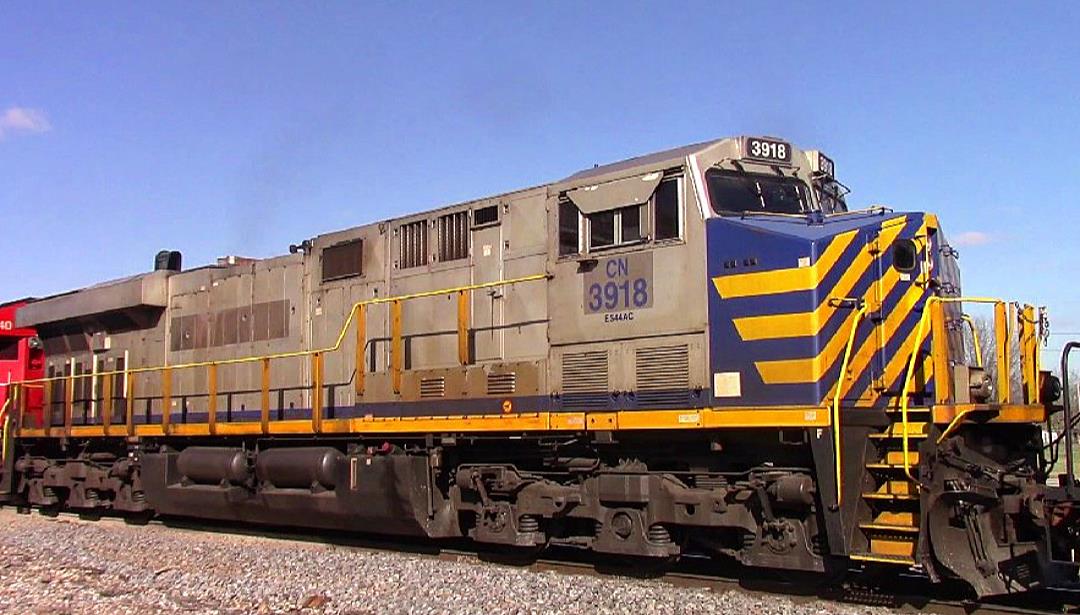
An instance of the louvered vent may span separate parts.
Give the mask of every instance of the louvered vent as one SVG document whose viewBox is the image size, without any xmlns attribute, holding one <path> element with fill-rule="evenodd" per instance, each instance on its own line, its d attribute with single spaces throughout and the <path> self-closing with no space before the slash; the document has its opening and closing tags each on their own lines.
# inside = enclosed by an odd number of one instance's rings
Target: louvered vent
<svg viewBox="0 0 1080 615">
<path fill-rule="evenodd" d="M 420 398 L 442 398 L 445 394 L 445 377 L 438 377 L 436 378 L 422 378 L 420 384 Z"/>
<path fill-rule="evenodd" d="M 684 406 L 689 402 L 689 351 L 687 345 L 640 348 L 636 350 L 636 393 L 638 403 L 644 407 Z"/>
<path fill-rule="evenodd" d="M 515 393 L 516 389 L 516 372 L 506 373 L 488 374 L 487 379 L 487 395 L 511 395 Z"/>
<path fill-rule="evenodd" d="M 604 408 L 609 405 L 608 356 L 605 350 L 563 355 L 562 366 L 562 395 L 564 407 L 573 408 Z"/>
</svg>

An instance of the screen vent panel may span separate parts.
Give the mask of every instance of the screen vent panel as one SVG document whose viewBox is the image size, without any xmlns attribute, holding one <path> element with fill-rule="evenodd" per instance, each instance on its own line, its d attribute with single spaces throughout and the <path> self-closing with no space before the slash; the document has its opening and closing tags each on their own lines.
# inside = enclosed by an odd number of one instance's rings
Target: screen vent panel
<svg viewBox="0 0 1080 615">
<path fill-rule="evenodd" d="M 638 403 L 644 407 L 682 406 L 689 403 L 689 350 L 686 344 L 670 346 L 637 348 L 635 360 L 636 382 L 636 395 Z"/>
<path fill-rule="evenodd" d="M 580 408 L 606 408 L 609 404 L 608 355 L 606 351 L 592 351 L 581 353 L 563 355 L 562 370 L 562 394 L 564 405 L 567 409 Z"/>
<path fill-rule="evenodd" d="M 487 395 L 511 395 L 515 393 L 516 389 L 516 372 L 506 373 L 488 374 L 487 379 Z"/>
<path fill-rule="evenodd" d="M 420 396 L 422 399 L 441 398 L 445 396 L 445 377 L 437 377 L 435 378 L 422 378 L 420 384 Z"/>
</svg>

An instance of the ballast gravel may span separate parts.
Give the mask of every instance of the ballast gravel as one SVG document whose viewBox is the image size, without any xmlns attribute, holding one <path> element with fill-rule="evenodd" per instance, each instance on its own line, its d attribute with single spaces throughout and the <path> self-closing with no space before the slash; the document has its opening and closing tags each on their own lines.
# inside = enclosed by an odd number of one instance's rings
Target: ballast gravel
<svg viewBox="0 0 1080 615">
<path fill-rule="evenodd" d="M 772 615 L 889 613 L 883 609 L 822 602 L 796 603 L 785 597 L 676 587 L 661 581 L 542 572 L 469 560 L 456 561 L 406 553 L 339 548 L 332 545 L 232 534 L 184 531 L 160 525 L 130 526 L 118 521 L 87 522 L 71 518 L 16 514 L 12 508 L 0 509 L 0 611 L 5 613 L 78 614 L 183 613 L 574 613 L 690 614 L 695 613 L 735 613 L 741 615 Z"/>
</svg>

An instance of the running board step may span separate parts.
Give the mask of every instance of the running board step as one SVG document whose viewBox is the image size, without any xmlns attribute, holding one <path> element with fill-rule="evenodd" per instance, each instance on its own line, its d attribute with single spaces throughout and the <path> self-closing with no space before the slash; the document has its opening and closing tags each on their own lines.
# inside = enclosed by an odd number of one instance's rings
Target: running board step
<svg viewBox="0 0 1080 615">
<path fill-rule="evenodd" d="M 892 534 L 919 534 L 919 528 L 911 526 L 874 523 L 866 523 L 859 526 L 862 530 L 869 533 Z"/>
<path fill-rule="evenodd" d="M 892 556 L 886 556 L 870 553 L 853 553 L 849 555 L 850 560 L 878 563 L 892 564 L 910 566 L 916 565 L 915 561 L 912 557 Z"/>
<path fill-rule="evenodd" d="M 901 557 L 914 561 L 913 558 L 915 550 L 915 541 L 909 537 L 872 537 L 870 539 L 870 553 L 877 556 L 894 557 Z"/>
<path fill-rule="evenodd" d="M 889 465 L 896 465 L 903 466 L 904 462 L 904 455 L 903 451 L 887 451 L 885 459 L 885 463 Z M 919 453 L 913 451 L 908 453 L 908 464 L 913 467 L 918 465 L 919 461 Z"/>
<path fill-rule="evenodd" d="M 902 439 L 904 436 L 904 427 L 902 423 L 897 422 L 892 424 L 884 431 L 880 433 L 870 434 L 870 438 L 877 439 Z M 907 434 L 909 439 L 921 439 L 928 437 L 929 423 L 925 422 L 908 422 Z"/>
<path fill-rule="evenodd" d="M 917 517 L 915 513 L 911 511 L 880 511 L 873 520 L 871 524 L 878 525 L 899 526 L 917 529 Z"/>
<path fill-rule="evenodd" d="M 907 480 L 887 480 L 880 485 L 874 492 L 863 493 L 864 499 L 889 500 L 918 500 L 919 498 L 916 486 Z M 914 517 L 909 518 L 890 519 L 886 521 L 876 519 L 874 523 L 896 523 L 902 525 L 914 525 Z"/>
</svg>

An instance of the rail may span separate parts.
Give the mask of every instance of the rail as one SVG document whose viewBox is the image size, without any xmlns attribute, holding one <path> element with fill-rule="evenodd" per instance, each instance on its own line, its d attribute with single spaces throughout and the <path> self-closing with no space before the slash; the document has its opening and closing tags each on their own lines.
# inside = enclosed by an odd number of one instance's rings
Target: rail
<svg viewBox="0 0 1080 615">
<path fill-rule="evenodd" d="M 1066 491 L 1070 495 L 1076 491 L 1073 444 L 1073 436 L 1074 420 L 1071 396 L 1068 365 L 1071 352 L 1076 349 L 1080 349 L 1080 342 L 1070 341 L 1063 347 L 1061 359 L 1062 399 L 1062 404 L 1064 416 L 1063 432 L 1060 438 L 1064 439 L 1065 445 L 1066 465 L 1065 469 L 1067 482 Z"/>
<path fill-rule="evenodd" d="M 982 368 L 983 366 L 983 362 L 981 346 L 977 328 L 971 316 L 967 314 L 962 314 L 961 317 L 963 321 L 967 324 L 971 332 L 973 341 L 973 346 L 977 367 Z"/>
<path fill-rule="evenodd" d="M 5 398 L 2 406 L 0 406 L 0 474 L 3 470 L 3 462 L 6 461 L 8 453 L 8 437 L 7 439 L 8 410 L 10 398 Z"/>
<path fill-rule="evenodd" d="M 351 327 L 356 324 L 356 357 L 354 387 L 358 399 L 364 392 L 364 350 L 367 341 L 366 326 L 366 312 L 370 305 L 390 304 L 391 334 L 391 370 L 394 392 L 400 392 L 404 359 L 404 348 L 402 326 L 402 303 L 416 299 L 457 294 L 457 316 L 458 360 L 463 365 L 468 363 L 470 354 L 469 329 L 469 300 L 473 291 L 509 286 L 548 279 L 547 273 L 388 297 L 378 297 L 354 303 L 333 345 L 322 348 L 168 365 L 128 368 L 116 370 L 64 375 L 12 382 L 8 401 L 14 396 L 21 408 L 28 396 L 18 394 L 28 386 L 43 385 L 49 393 L 54 382 L 64 381 L 64 429 L 66 436 L 71 434 L 74 399 L 74 381 L 87 378 L 102 378 L 103 390 L 102 426 L 107 433 L 113 417 L 112 376 L 123 376 L 125 389 L 123 398 L 126 402 L 125 424 L 127 435 L 134 435 L 135 375 L 161 373 L 161 395 L 162 403 L 161 424 L 165 434 L 169 432 L 172 375 L 174 371 L 199 368 L 207 368 L 208 420 L 210 434 L 216 433 L 217 419 L 217 368 L 223 366 L 261 362 L 261 421 L 263 433 L 269 433 L 270 413 L 270 363 L 275 360 L 304 357 L 311 357 L 312 432 L 321 432 L 323 355 L 340 350 Z M 50 395 L 46 395 L 43 414 L 45 427 L 51 427 Z"/>
<path fill-rule="evenodd" d="M 938 402 L 945 403 L 949 400 L 951 385 L 949 378 L 948 350 L 944 328 L 943 303 L 977 303 L 994 305 L 995 357 L 998 380 L 996 384 L 997 403 L 1008 404 L 1011 398 L 1011 349 L 1012 331 L 1009 325 L 1015 305 L 1000 299 L 983 297 L 945 297 L 933 296 L 928 299 L 918 324 L 911 355 L 908 362 L 900 401 L 901 419 L 903 428 L 902 439 L 903 463 L 905 475 L 913 482 L 917 482 L 911 470 L 909 424 L 910 395 L 915 373 L 916 362 L 926 335 L 927 323 L 931 321 L 935 334 L 935 343 L 940 345 L 933 351 L 935 376 L 935 397 Z M 1025 397 L 1029 403 L 1038 403 L 1038 354 L 1036 344 L 1034 310 L 1033 306 L 1025 306 L 1019 312 L 1021 327 L 1021 373 Z M 967 408 L 956 414 L 938 439 L 939 443 L 955 430 L 968 415 L 977 409 Z"/>
<path fill-rule="evenodd" d="M 841 507 L 843 496 L 841 429 L 840 410 L 840 402 L 844 379 L 847 375 L 850 358 L 858 326 L 868 311 L 868 307 L 861 299 L 858 303 L 859 307 L 855 315 L 855 319 L 850 329 L 842 363 L 838 377 L 832 405 L 832 424 L 834 443 L 835 472 L 837 507 Z"/>
</svg>

